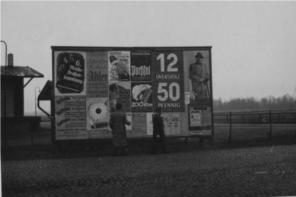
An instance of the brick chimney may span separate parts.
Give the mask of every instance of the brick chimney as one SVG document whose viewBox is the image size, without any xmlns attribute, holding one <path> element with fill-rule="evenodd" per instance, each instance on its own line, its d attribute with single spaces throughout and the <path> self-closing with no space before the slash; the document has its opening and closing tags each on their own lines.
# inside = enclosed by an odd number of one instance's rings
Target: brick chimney
<svg viewBox="0 0 296 197">
<path fill-rule="evenodd" d="M 10 53 L 8 55 L 8 67 L 13 67 L 13 55 L 14 54 Z"/>
</svg>

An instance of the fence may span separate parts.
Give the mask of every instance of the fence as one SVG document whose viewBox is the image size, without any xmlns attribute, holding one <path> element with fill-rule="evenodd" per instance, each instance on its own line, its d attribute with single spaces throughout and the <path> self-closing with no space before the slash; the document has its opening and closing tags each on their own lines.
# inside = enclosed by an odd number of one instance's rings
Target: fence
<svg viewBox="0 0 296 197">
<path fill-rule="evenodd" d="M 262 111 L 240 112 L 222 112 L 214 113 L 214 123 L 217 124 L 228 124 L 229 126 L 229 130 L 228 141 L 230 142 L 232 141 L 233 125 L 234 124 L 264 124 L 268 125 L 268 129 L 267 138 L 271 140 L 272 136 L 273 124 L 296 124 L 296 111 L 275 111 L 269 110 L 267 111 Z"/>
</svg>

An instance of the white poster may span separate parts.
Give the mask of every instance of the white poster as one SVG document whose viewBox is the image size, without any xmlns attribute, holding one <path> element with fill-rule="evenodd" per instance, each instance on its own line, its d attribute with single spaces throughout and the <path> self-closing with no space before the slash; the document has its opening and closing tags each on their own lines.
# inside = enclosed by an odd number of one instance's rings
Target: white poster
<svg viewBox="0 0 296 197">
<path fill-rule="evenodd" d="M 190 126 L 193 127 L 198 126 L 202 126 L 201 121 L 201 115 L 202 111 L 200 110 L 196 110 L 192 109 L 190 112 Z"/>
<path fill-rule="evenodd" d="M 108 105 L 108 101 L 107 97 L 105 98 L 87 98 L 87 130 L 98 130 L 107 129 L 108 127 L 109 118 Z"/>
<path fill-rule="evenodd" d="M 126 129 L 127 131 L 131 131 L 132 129 L 132 113 L 126 113 L 126 117 L 128 122 L 130 122 L 130 125 L 126 125 Z"/>
<path fill-rule="evenodd" d="M 154 113 L 147 113 L 146 115 L 146 119 L 147 131 L 147 135 L 153 135 L 153 129 L 152 114 Z"/>
<path fill-rule="evenodd" d="M 185 102 L 186 106 L 188 104 L 190 104 L 190 92 L 189 91 L 185 91 Z"/>
<path fill-rule="evenodd" d="M 181 133 L 181 118 L 180 113 L 164 113 L 162 115 L 164 122 L 164 130 L 166 135 L 177 135 Z"/>
</svg>

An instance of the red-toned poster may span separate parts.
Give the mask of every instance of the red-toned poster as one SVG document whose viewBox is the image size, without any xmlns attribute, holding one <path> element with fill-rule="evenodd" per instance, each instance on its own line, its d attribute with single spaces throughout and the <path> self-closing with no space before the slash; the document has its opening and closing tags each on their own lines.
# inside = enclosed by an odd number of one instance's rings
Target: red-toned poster
<svg viewBox="0 0 296 197">
<path fill-rule="evenodd" d="M 181 112 L 185 111 L 184 104 L 184 82 L 183 71 L 184 73 L 183 64 L 183 53 L 180 51 L 155 51 L 152 55 L 152 68 L 153 92 L 153 96 L 154 108 L 159 107 L 165 112 Z"/>
</svg>

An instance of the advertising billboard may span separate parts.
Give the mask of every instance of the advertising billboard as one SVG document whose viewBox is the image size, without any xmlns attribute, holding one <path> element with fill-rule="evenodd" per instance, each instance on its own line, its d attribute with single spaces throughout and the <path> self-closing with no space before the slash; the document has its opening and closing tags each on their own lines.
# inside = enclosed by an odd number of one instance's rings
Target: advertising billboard
<svg viewBox="0 0 296 197">
<path fill-rule="evenodd" d="M 212 98 L 211 51 L 211 47 L 84 47 L 52 46 L 54 95 L 53 110 L 54 115 L 53 122 L 53 130 L 54 140 L 70 140 L 108 138 L 113 135 L 109 125 L 110 115 L 114 110 L 117 103 L 121 103 L 124 111 L 132 125 L 126 127 L 128 137 L 151 137 L 153 130 L 152 116 L 157 107 L 161 108 L 164 125 L 165 135 L 170 136 L 213 135 Z"/>
</svg>

